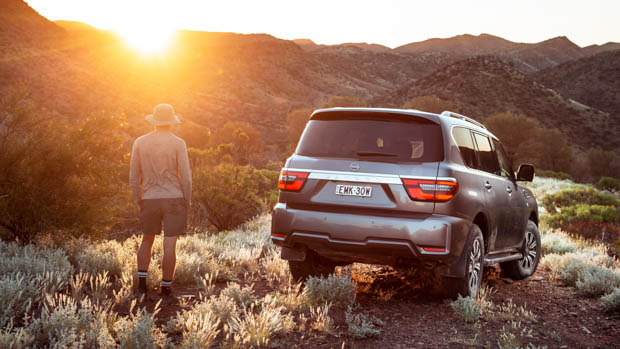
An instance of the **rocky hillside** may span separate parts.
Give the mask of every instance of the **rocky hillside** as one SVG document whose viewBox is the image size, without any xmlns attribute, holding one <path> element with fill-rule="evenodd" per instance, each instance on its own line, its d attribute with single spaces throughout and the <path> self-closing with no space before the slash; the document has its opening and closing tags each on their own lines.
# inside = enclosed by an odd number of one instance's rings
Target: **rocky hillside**
<svg viewBox="0 0 620 349">
<path fill-rule="evenodd" d="M 17 46 L 29 45 L 44 46 L 50 39 L 57 39 L 64 35 L 64 30 L 52 22 L 41 16 L 34 10 L 21 0 L 1 0 L 0 5 L 0 57 L 4 57 L 9 54 Z"/>
<path fill-rule="evenodd" d="M 562 64 L 539 72 L 533 75 L 536 80 L 566 96 L 591 107 L 599 109 L 612 114 L 616 119 L 620 119 L 620 47 L 616 50 L 603 52 L 598 54 Z"/>
<path fill-rule="evenodd" d="M 496 113 L 505 112 L 521 113 L 536 118 L 544 125 L 559 128 L 568 134 L 575 144 L 585 148 L 598 145 L 607 149 L 616 149 L 620 144 L 620 120 L 612 117 L 608 114 L 582 105 L 561 95 L 537 82 L 517 70 L 514 65 L 494 56 L 478 56 L 461 61 L 438 70 L 429 76 L 374 101 L 374 103 L 394 107 L 400 107 L 407 101 L 414 97 L 426 95 L 434 95 L 453 102 L 458 111 L 481 120 Z"/>
<path fill-rule="evenodd" d="M 133 51 L 111 33 L 72 22 L 61 22 L 59 26 L 42 17 L 21 0 L 7 0 L 0 3 L 0 44 L 3 58 L 0 62 L 0 97 L 17 86 L 24 85 L 39 105 L 71 117 L 80 117 L 104 110 L 126 115 L 130 121 L 141 120 L 153 105 L 164 100 L 175 105 L 186 119 L 214 128 L 229 120 L 250 122 L 263 133 L 271 144 L 286 142 L 286 114 L 297 108 L 315 108 L 334 95 L 349 95 L 371 102 L 372 106 L 399 106 L 409 98 L 421 94 L 431 94 L 450 99 L 463 111 L 479 117 L 507 110 L 520 111 L 540 119 L 546 125 L 561 125 L 580 145 L 599 144 L 610 150 L 615 146 L 615 142 L 602 142 L 601 129 L 617 130 L 617 125 L 607 114 L 585 107 L 562 96 L 566 91 L 564 77 L 540 74 L 543 84 L 536 83 L 524 74 L 581 58 L 589 53 L 562 36 L 535 44 L 517 43 L 486 34 L 477 36 L 465 35 L 447 39 L 433 39 L 392 49 L 377 44 L 351 43 L 336 45 L 318 45 L 310 40 L 283 40 L 264 34 L 249 35 L 185 31 L 180 32 L 170 55 L 163 57 L 143 57 Z M 597 95 L 599 86 L 584 82 L 582 93 L 568 96 L 591 107 L 600 105 L 582 100 L 581 94 Z M 610 95 L 600 107 L 613 113 L 614 97 Z M 500 58 L 475 58 L 480 55 L 492 55 Z M 589 75 L 611 75 L 602 70 Z M 606 66 L 598 63 L 592 69 Z M 559 93 L 549 89 L 558 86 Z"/>
<path fill-rule="evenodd" d="M 529 73 L 557 65 L 564 62 L 582 57 L 586 54 L 581 48 L 573 43 L 567 37 L 558 37 L 534 44 L 518 43 L 488 34 L 482 34 L 477 36 L 469 35 L 461 35 L 444 39 L 431 39 L 420 42 L 412 43 L 395 48 L 396 52 L 409 54 L 432 53 L 439 53 L 459 59 L 480 55 L 498 55 L 514 63 L 516 68 L 522 72 Z"/>
</svg>

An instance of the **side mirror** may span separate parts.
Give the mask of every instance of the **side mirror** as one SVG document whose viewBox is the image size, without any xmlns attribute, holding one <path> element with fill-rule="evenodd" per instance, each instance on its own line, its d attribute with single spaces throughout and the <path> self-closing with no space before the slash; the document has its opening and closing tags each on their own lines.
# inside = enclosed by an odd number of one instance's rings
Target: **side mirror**
<svg viewBox="0 0 620 349">
<path fill-rule="evenodd" d="M 516 179 L 518 181 L 529 181 L 529 182 L 533 181 L 534 175 L 534 166 L 530 164 L 521 164 L 518 169 Z"/>
</svg>

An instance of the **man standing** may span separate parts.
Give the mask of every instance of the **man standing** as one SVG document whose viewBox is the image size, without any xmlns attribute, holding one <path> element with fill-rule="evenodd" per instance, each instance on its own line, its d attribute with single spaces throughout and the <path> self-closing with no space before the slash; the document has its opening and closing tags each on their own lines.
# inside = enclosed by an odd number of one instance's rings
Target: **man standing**
<svg viewBox="0 0 620 349">
<path fill-rule="evenodd" d="M 130 164 L 130 177 L 129 181 L 134 200 L 139 209 L 139 214 L 143 232 L 142 241 L 137 254 L 139 290 L 143 295 L 147 293 L 147 278 L 152 248 L 155 236 L 161 233 L 162 221 L 164 233 L 161 290 L 162 296 L 170 297 L 176 262 L 176 241 L 178 236 L 185 233 L 188 209 L 191 202 L 192 181 L 187 150 L 184 140 L 170 133 L 172 126 L 181 122 L 170 104 L 159 104 L 154 109 L 153 113 L 146 116 L 146 120 L 154 126 L 154 131 L 136 139 L 133 145 Z"/>
</svg>

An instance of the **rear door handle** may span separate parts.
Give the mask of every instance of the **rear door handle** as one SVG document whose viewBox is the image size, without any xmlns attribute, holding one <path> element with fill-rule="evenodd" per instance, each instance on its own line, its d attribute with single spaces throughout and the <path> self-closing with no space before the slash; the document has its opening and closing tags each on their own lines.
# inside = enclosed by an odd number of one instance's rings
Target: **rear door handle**
<svg viewBox="0 0 620 349">
<path fill-rule="evenodd" d="M 492 188 L 492 184 L 491 186 L 490 182 L 486 181 L 484 184 L 484 187 L 489 190 Z"/>
</svg>

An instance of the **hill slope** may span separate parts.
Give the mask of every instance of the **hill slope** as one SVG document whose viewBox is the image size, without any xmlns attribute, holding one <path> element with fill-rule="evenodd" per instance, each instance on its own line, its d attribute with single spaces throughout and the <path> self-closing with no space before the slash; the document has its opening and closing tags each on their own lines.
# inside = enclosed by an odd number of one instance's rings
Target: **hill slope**
<svg viewBox="0 0 620 349">
<path fill-rule="evenodd" d="M 535 79 L 546 86 L 550 87 L 564 95 L 589 106 L 611 113 L 616 119 L 620 119 L 620 48 L 613 51 L 605 51 L 596 55 L 565 63 L 555 67 L 541 71 L 533 75 Z"/>
<path fill-rule="evenodd" d="M 465 58 L 480 55 L 487 55 L 491 54 L 500 56 L 509 61 L 513 62 L 518 70 L 525 73 L 529 73 L 550 67 L 571 60 L 583 57 L 584 53 L 581 48 L 573 43 L 567 37 L 557 37 L 534 44 L 518 43 L 488 34 L 483 34 L 476 36 L 466 34 L 444 39 L 433 39 L 412 43 L 395 48 L 395 52 L 410 54 L 431 53 L 441 53 L 453 57 L 455 61 Z"/>
<path fill-rule="evenodd" d="M 597 145 L 610 150 L 620 146 L 620 120 L 611 118 L 609 114 L 583 106 L 563 97 L 556 92 L 538 83 L 517 70 L 514 66 L 494 56 L 479 56 L 464 60 L 440 69 L 431 75 L 381 98 L 374 100 L 376 104 L 393 107 L 399 107 L 415 96 L 432 95 L 451 101 L 460 112 L 478 119 L 484 120 L 488 116 L 501 112 L 512 112 L 521 113 L 537 119 L 544 125 L 561 129 L 578 145 L 586 148 Z"/>
</svg>

